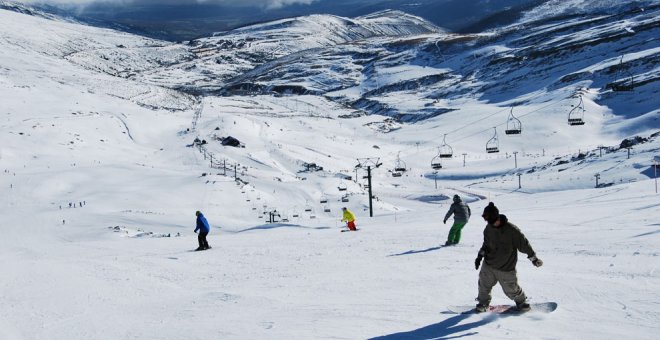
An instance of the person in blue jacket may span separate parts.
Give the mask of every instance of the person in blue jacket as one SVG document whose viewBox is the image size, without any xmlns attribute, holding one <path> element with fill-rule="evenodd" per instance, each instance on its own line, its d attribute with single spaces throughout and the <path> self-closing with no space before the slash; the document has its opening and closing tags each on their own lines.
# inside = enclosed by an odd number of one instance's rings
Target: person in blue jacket
<svg viewBox="0 0 660 340">
<path fill-rule="evenodd" d="M 210 227 L 208 221 L 200 211 L 196 211 L 196 217 L 197 215 L 196 223 L 196 227 L 194 233 L 199 231 L 198 236 L 198 240 L 199 246 L 195 251 L 205 250 L 211 248 L 208 243 L 206 237 L 210 231 Z"/>
</svg>

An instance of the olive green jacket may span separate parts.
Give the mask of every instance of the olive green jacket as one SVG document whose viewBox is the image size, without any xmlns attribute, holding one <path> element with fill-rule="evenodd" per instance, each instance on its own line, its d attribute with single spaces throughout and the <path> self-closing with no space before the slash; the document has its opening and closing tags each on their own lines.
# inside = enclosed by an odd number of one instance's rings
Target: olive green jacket
<svg viewBox="0 0 660 340">
<path fill-rule="evenodd" d="M 527 254 L 529 258 L 535 256 L 535 252 L 527 239 L 517 226 L 509 222 L 505 215 L 500 215 L 500 226 L 496 227 L 489 223 L 484 230 L 484 242 L 478 254 L 484 257 L 485 263 L 495 269 L 503 271 L 514 271 L 516 266 L 518 251 Z"/>
</svg>

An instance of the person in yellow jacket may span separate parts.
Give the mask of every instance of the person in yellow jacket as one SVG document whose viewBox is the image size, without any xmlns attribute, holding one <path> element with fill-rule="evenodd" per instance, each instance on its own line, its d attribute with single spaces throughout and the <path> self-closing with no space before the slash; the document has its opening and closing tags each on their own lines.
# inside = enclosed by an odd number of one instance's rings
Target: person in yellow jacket
<svg viewBox="0 0 660 340">
<path fill-rule="evenodd" d="M 352 231 L 356 231 L 357 230 L 355 224 L 355 215 L 349 210 L 345 207 L 342 208 L 343 213 L 343 217 L 341 221 L 343 222 L 346 221 L 348 229 Z"/>
</svg>

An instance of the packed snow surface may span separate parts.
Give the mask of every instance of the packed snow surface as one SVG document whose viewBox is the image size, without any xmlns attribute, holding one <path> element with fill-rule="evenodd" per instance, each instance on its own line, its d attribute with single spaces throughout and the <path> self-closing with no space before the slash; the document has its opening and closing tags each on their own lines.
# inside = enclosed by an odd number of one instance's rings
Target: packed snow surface
<svg viewBox="0 0 660 340">
<path fill-rule="evenodd" d="M 455 339 L 654 339 L 659 331 L 660 198 L 653 159 L 660 156 L 658 99 L 638 98 L 635 115 L 619 109 L 639 96 L 658 92 L 653 80 L 634 92 L 614 93 L 583 80 L 562 86 L 520 89 L 514 97 L 499 102 L 472 95 L 426 98 L 426 103 L 447 112 L 408 124 L 380 115 L 369 115 L 335 98 L 359 97 L 375 89 L 378 100 L 402 111 L 417 111 L 425 86 L 378 93 L 382 87 L 455 70 L 458 61 L 448 60 L 437 65 L 419 65 L 407 50 L 371 64 L 370 78 L 330 94 L 195 96 L 152 80 L 164 70 L 182 75 L 194 60 L 186 47 L 88 26 L 0 10 L 0 231 L 0 339 Z M 544 265 L 537 269 L 521 253 L 517 266 L 519 282 L 532 302 L 558 302 L 558 309 L 550 314 L 530 312 L 521 315 L 447 314 L 447 306 L 476 304 L 478 272 L 473 268 L 485 224 L 480 215 L 490 200 L 524 232 Z M 452 221 L 441 223 L 455 193 L 471 206 L 472 215 L 457 246 L 443 247 Z M 212 226 L 209 251 L 196 252 L 195 213 L 202 210 Z M 362 25 L 384 29 L 398 15 L 388 12 L 356 19 Z M 355 212 L 359 231 L 342 233 L 341 206 Z M 568 126 L 567 115 L 581 101 L 586 111 L 583 126 Z M 524 122 L 522 135 L 505 135 L 510 112 Z M 509 46 L 474 47 L 478 55 L 510 53 Z M 580 64 L 579 76 L 617 63 L 611 58 L 591 68 Z M 366 168 L 371 169 L 374 216 L 370 218 Z M 634 60 L 657 56 L 657 47 L 628 54 Z M 497 285 L 493 291 L 493 304 L 511 303 Z M 244 147 L 223 146 L 220 141 L 229 135 L 238 139 Z M 497 135 L 500 153 L 486 153 L 485 148 Z M 437 158 L 449 143 L 453 149 L 453 158 Z M 345 25 L 341 18 L 326 18 L 324 24 Z M 620 148 L 623 138 L 633 141 L 632 149 Z M 614 108 L 601 104 L 604 97 Z"/>
</svg>

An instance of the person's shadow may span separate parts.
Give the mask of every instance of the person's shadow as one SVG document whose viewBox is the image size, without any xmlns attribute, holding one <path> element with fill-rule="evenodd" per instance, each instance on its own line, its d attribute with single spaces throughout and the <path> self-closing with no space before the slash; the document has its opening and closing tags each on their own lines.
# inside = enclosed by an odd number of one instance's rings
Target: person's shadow
<svg viewBox="0 0 660 340">
<path fill-rule="evenodd" d="M 462 321 L 473 315 L 471 314 L 460 314 L 449 318 L 441 322 L 423 327 L 418 329 L 409 331 L 396 333 L 370 338 L 370 340 L 387 340 L 410 339 L 420 340 L 427 339 L 441 340 L 454 339 L 478 334 L 478 332 L 470 332 L 459 335 L 456 334 L 463 332 L 482 326 L 491 322 L 497 318 L 496 314 L 488 315 L 481 319 L 474 322 L 458 325 Z"/>
</svg>

